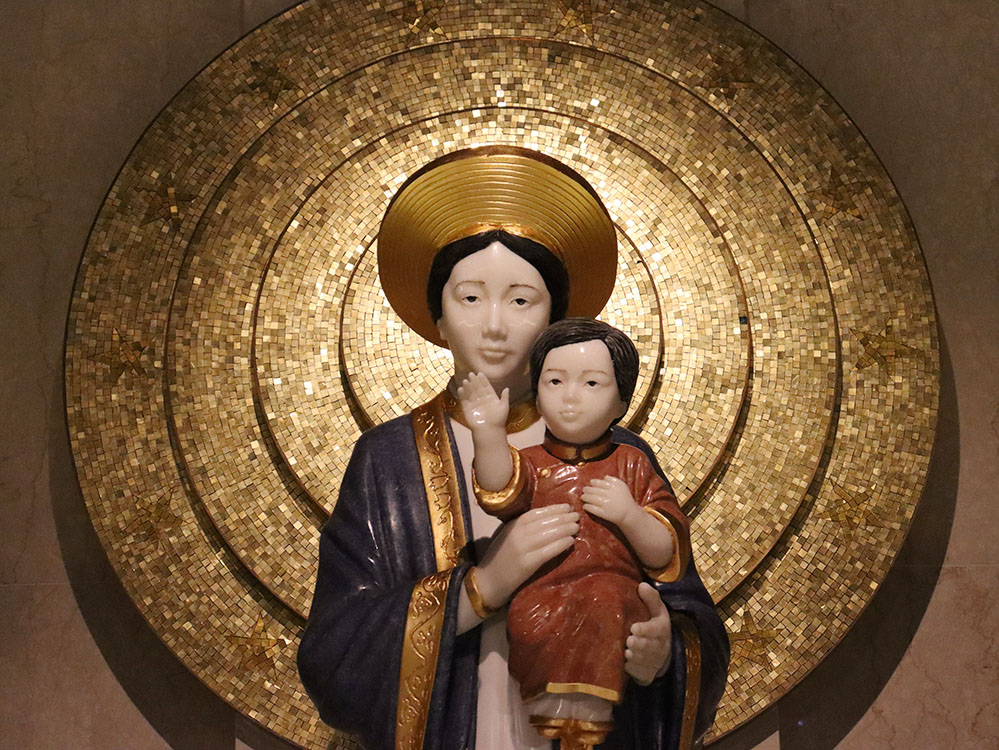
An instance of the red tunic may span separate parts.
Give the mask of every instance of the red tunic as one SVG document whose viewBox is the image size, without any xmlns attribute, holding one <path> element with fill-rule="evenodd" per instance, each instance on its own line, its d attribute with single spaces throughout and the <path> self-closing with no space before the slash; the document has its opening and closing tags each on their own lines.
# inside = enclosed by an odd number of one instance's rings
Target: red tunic
<svg viewBox="0 0 999 750">
<path fill-rule="evenodd" d="M 519 451 L 519 464 L 508 488 L 495 494 L 476 489 L 482 507 L 505 521 L 529 509 L 567 502 L 580 514 L 578 537 L 570 550 L 542 567 L 516 594 L 510 604 L 507 627 L 510 645 L 510 672 L 519 682 L 525 701 L 542 693 L 586 693 L 619 703 L 624 688 L 624 645 L 632 624 L 649 619 L 648 609 L 637 594 L 638 583 L 647 577 L 669 582 L 681 576 L 689 558 L 689 525 L 676 500 L 644 454 L 633 446 L 613 444 L 607 441 L 582 449 L 560 443 L 549 436 L 544 444 Z M 616 525 L 585 513 L 580 495 L 591 480 L 611 475 L 625 482 L 637 503 L 666 525 L 674 539 L 674 556 L 665 570 L 647 571 Z"/>
</svg>

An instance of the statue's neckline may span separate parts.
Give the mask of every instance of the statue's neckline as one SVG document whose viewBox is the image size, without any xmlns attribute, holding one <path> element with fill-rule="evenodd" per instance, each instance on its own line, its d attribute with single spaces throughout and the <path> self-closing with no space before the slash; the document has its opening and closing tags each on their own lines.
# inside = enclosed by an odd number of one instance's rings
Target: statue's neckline
<svg viewBox="0 0 999 750">
<path fill-rule="evenodd" d="M 563 462 L 575 465 L 601 460 L 609 456 L 618 446 L 611 441 L 611 433 L 609 429 L 599 438 L 594 442 L 580 445 L 566 442 L 559 439 L 546 429 L 545 437 L 542 445 L 549 454 Z"/>
</svg>

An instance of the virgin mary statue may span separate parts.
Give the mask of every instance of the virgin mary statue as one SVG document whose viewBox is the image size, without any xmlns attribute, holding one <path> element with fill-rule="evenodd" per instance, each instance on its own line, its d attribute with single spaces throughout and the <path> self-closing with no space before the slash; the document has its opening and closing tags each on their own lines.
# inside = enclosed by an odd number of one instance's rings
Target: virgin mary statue
<svg viewBox="0 0 999 750">
<path fill-rule="evenodd" d="M 511 147 L 487 147 L 448 154 L 411 175 L 391 200 L 378 235 L 379 278 L 388 300 L 399 316 L 421 336 L 452 351 L 455 373 L 445 391 L 410 413 L 366 431 L 356 443 L 332 517 L 322 531 L 318 574 L 310 617 L 298 654 L 301 678 L 326 723 L 356 736 L 370 750 L 533 750 L 552 747 L 532 729 L 506 665 L 505 605 L 518 587 L 571 546 L 579 518 L 562 505 L 531 511 L 504 526 L 469 501 L 472 441 L 453 391 L 469 372 L 483 372 L 497 391 L 509 390 L 508 440 L 518 449 L 542 443 L 545 429 L 532 400 L 527 364 L 530 346 L 547 325 L 568 315 L 597 316 L 610 296 L 616 277 L 617 251 L 614 224 L 593 188 L 571 168 L 537 152 Z M 729 657 L 728 637 L 683 543 L 668 575 L 642 584 L 650 619 L 635 626 L 623 659 L 631 681 L 614 713 L 614 729 L 600 748 L 656 750 L 696 747 L 710 726 L 725 683 Z M 641 448 L 662 476 L 655 454 L 639 436 L 615 425 L 612 441 Z M 585 651 L 588 643 L 566 644 Z"/>
</svg>

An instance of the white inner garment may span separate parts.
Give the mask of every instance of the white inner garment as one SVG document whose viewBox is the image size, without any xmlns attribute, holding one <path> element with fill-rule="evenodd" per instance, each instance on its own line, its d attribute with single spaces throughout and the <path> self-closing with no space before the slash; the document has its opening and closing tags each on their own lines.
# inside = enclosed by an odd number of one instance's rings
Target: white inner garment
<svg viewBox="0 0 999 750">
<path fill-rule="evenodd" d="M 520 697 L 519 686 L 509 673 L 507 664 L 509 649 L 506 631 L 506 608 L 481 624 L 481 635 L 477 711 L 476 750 L 551 750 L 552 743 L 541 738 L 529 723 L 526 710 Z M 470 430 L 453 420 L 451 424 L 461 465 L 470 506 L 471 524 L 477 552 L 480 558 L 486 549 L 488 540 L 500 525 L 500 521 L 484 512 L 475 501 L 471 483 L 472 439 Z M 527 429 L 507 436 L 509 441 L 515 448 L 523 448 L 542 443 L 545 431 L 544 421 L 540 419 Z"/>
</svg>

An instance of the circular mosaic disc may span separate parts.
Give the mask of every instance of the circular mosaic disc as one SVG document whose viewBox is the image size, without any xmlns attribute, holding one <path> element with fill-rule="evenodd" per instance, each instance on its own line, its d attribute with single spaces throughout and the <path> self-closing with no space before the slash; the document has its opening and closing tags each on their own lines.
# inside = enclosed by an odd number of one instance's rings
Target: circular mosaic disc
<svg viewBox="0 0 999 750">
<path fill-rule="evenodd" d="M 154 630 L 189 668 L 231 705 L 292 743 L 306 747 L 355 747 L 351 739 L 323 726 L 299 683 L 293 658 L 312 594 L 319 529 L 333 507 L 351 446 L 364 428 L 406 412 L 441 390 L 450 372 L 450 354 L 414 336 L 388 306 L 377 279 L 375 234 L 388 200 L 410 173 L 443 154 L 476 145 L 511 144 L 536 149 L 571 166 L 591 182 L 615 221 L 621 250 L 617 286 L 601 317 L 631 334 L 641 352 L 641 376 L 627 422 L 654 447 L 692 521 L 695 560 L 732 634 L 732 674 L 711 736 L 727 733 L 770 705 L 807 674 L 844 635 L 882 582 L 904 538 L 924 484 L 935 427 L 939 376 L 935 315 L 925 265 L 902 203 L 870 147 L 827 93 L 780 51 L 723 13 L 700 3 L 585 0 L 361 3 L 311 0 L 257 29 L 214 61 L 162 111 L 134 149 L 102 207 L 82 259 L 67 328 L 66 383 L 68 421 L 80 482 L 96 530 L 127 590 Z"/>
</svg>

